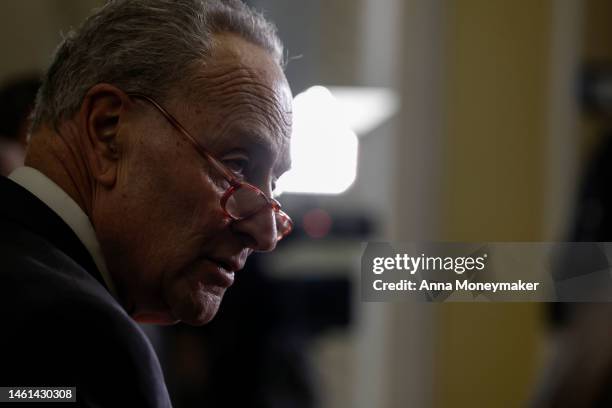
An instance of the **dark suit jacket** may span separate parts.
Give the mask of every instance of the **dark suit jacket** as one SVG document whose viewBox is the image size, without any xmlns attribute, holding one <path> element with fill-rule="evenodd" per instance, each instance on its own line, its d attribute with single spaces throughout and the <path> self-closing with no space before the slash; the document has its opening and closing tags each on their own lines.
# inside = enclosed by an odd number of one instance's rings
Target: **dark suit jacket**
<svg viewBox="0 0 612 408">
<path fill-rule="evenodd" d="M 77 404 L 71 403 L 67 406 L 106 407 L 169 407 L 170 402 L 159 363 L 150 343 L 141 330 L 109 293 L 89 253 L 71 229 L 50 208 L 21 186 L 4 177 L 0 178 L 0 386 L 76 386 Z"/>
</svg>

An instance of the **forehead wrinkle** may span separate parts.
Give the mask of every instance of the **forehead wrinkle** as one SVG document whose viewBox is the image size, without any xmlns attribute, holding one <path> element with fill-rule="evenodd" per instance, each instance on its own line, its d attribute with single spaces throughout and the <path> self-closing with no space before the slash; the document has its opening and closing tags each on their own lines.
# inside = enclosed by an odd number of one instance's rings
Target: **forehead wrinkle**
<svg viewBox="0 0 612 408">
<path fill-rule="evenodd" d="M 198 76 L 197 75 L 198 84 L 204 88 L 209 88 L 214 86 L 215 84 L 230 81 L 236 78 L 254 76 L 251 70 L 243 65 L 230 66 L 230 67 L 221 65 L 219 66 L 205 66 L 205 72 L 200 72 Z"/>
<path fill-rule="evenodd" d="M 280 138 L 272 136 L 277 133 L 272 133 L 268 122 L 259 116 L 248 115 L 243 114 L 244 107 L 237 106 L 233 108 L 220 117 L 219 129 L 218 134 L 225 140 L 230 140 L 235 137 L 245 140 L 251 144 L 259 147 L 266 151 L 270 157 L 276 157 L 284 143 L 282 142 L 289 137 Z M 229 119 L 233 117 L 242 117 L 243 119 L 239 121 Z"/>
<path fill-rule="evenodd" d="M 284 106 L 286 96 L 280 94 L 277 90 L 266 84 L 259 78 L 257 73 L 250 69 L 243 66 L 226 67 L 208 69 L 199 75 L 199 83 L 201 92 L 210 103 L 224 109 L 239 104 L 251 104 L 252 108 L 269 117 L 276 131 L 283 133 L 287 133 L 291 126 L 291 115 L 290 106 Z"/>
<path fill-rule="evenodd" d="M 268 98 L 257 92 L 254 92 L 246 86 L 239 86 L 231 88 L 225 88 L 224 92 L 216 94 L 210 95 L 219 111 L 223 116 L 227 116 L 231 113 L 238 117 L 242 115 L 252 116 L 257 116 L 273 133 L 285 136 L 288 132 L 291 126 L 290 116 L 280 110 L 278 101 L 272 98 Z M 241 115 L 235 115 L 239 112 Z"/>
<path fill-rule="evenodd" d="M 288 131 L 288 127 L 278 123 L 275 119 L 271 118 L 267 110 L 263 107 L 258 106 L 248 101 L 238 103 L 233 103 L 223 107 L 223 111 L 221 115 L 225 121 L 234 122 L 238 121 L 243 122 L 248 121 L 253 122 L 261 127 L 262 131 L 269 133 L 271 138 L 278 138 L 280 139 L 289 137 Z"/>
</svg>

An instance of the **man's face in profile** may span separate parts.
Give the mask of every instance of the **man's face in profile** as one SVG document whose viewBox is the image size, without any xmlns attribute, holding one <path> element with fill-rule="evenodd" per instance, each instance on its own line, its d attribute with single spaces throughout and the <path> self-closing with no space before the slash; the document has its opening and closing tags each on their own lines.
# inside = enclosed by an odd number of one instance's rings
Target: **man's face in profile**
<svg viewBox="0 0 612 408">
<path fill-rule="evenodd" d="M 117 168 L 116 185 L 99 199 L 93 211 L 93 220 L 122 302 L 136 320 L 165 323 L 181 320 L 191 324 L 202 324 L 210 321 L 217 311 L 223 295 L 234 279 L 234 272 L 242 268 L 252 250 L 267 251 L 274 249 L 277 237 L 273 210 L 267 208 L 241 221 L 231 221 L 222 212 L 219 200 L 229 185 L 164 117 L 149 104 L 134 102 L 123 127 L 119 126 L 119 143 L 126 143 Z M 291 94 L 282 70 L 267 51 L 234 35 L 217 35 L 211 58 L 195 69 L 200 74 L 186 96 L 183 90 L 163 101 L 164 107 L 210 152 L 243 180 L 256 186 L 270 197 L 275 180 L 289 167 L 289 139 L 291 128 Z"/>
</svg>

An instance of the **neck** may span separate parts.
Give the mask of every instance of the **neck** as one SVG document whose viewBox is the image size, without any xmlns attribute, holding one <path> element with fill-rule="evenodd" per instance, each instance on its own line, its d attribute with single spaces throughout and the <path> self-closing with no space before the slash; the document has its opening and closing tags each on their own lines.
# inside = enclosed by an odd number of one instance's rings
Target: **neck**
<svg viewBox="0 0 612 408">
<path fill-rule="evenodd" d="M 80 137 L 77 126 L 72 122 L 65 122 L 57 130 L 43 125 L 31 135 L 30 143 L 24 165 L 37 169 L 48 177 L 65 191 L 81 208 L 90 218 L 93 200 L 94 184 L 84 157 L 86 150 Z"/>
</svg>

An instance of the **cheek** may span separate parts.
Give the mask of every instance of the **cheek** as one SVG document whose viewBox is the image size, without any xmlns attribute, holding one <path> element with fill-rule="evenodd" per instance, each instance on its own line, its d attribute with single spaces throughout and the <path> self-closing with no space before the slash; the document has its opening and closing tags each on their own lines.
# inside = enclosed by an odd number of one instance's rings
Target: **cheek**
<svg viewBox="0 0 612 408">
<path fill-rule="evenodd" d="M 180 185 L 175 185 L 172 191 L 165 199 L 164 209 L 160 216 L 165 226 L 165 231 L 161 231 L 167 238 L 165 243 L 172 253 L 167 253 L 169 260 L 166 268 L 170 273 L 174 273 L 196 259 L 211 248 L 223 233 L 228 226 L 228 222 L 223 213 L 220 206 L 220 194 L 212 185 L 205 175 L 201 174 L 191 178 L 191 182 Z"/>
<path fill-rule="evenodd" d="M 144 176 L 147 180 L 145 186 L 147 195 L 148 207 L 153 207 L 152 211 L 157 214 L 161 223 L 168 224 L 168 233 L 176 229 L 186 231 L 198 227 L 199 219 L 212 213 L 216 207 L 215 203 L 218 199 L 218 193 L 207 175 L 206 170 L 197 165 L 197 161 L 193 157 L 184 155 L 173 157 L 169 154 L 162 163 L 162 159 L 152 162 L 148 177 Z"/>
<path fill-rule="evenodd" d="M 114 213 L 120 215 L 116 218 L 118 231 L 115 236 L 122 240 L 127 253 L 145 274 L 141 279 L 151 279 L 170 270 L 175 270 L 196 257 L 201 246 L 205 244 L 208 234 L 223 227 L 223 220 L 219 213 L 218 193 L 202 170 L 195 165 L 189 165 L 184 158 L 173 163 L 160 158 L 153 163 L 149 161 L 137 166 L 123 169 L 123 178 L 118 180 L 117 191 L 112 194 Z"/>
</svg>

